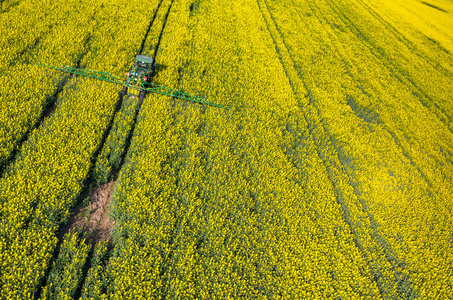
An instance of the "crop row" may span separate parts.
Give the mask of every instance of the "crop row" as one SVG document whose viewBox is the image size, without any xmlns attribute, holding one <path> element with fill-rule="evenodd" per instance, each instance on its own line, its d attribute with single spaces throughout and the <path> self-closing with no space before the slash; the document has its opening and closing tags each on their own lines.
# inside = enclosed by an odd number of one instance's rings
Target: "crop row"
<svg viewBox="0 0 453 300">
<path fill-rule="evenodd" d="M 95 247 L 93 252 L 93 256 L 90 262 L 90 268 L 87 273 L 81 292 L 81 300 L 90 299 L 100 299 L 105 291 L 107 283 L 104 275 L 106 266 L 108 262 L 109 249 L 106 241 L 100 241 Z"/>
<path fill-rule="evenodd" d="M 106 184 L 111 178 L 112 172 L 120 170 L 120 169 L 130 136 L 132 130 L 135 124 L 135 117 L 140 107 L 140 102 L 138 98 L 130 98 L 128 97 L 122 100 L 121 108 L 115 115 L 111 129 L 101 150 L 96 159 L 96 163 L 94 168 L 92 177 L 95 181 L 96 185 Z"/>
<path fill-rule="evenodd" d="M 47 266 L 48 261 L 56 244 L 55 232 L 59 225 L 69 218 L 70 209 L 81 189 L 90 169 L 91 158 L 98 147 L 113 111 L 115 95 L 113 88 L 105 84 L 94 84 L 89 81 L 78 81 L 78 91 L 68 89 L 63 93 L 61 101 L 52 117 L 46 120 L 30 137 L 21 150 L 19 157 L 11 168 L 0 180 L 0 185 L 2 192 L 1 210 L 2 215 L 1 224 L 2 243 L 0 249 L 3 263 L 2 274 L 2 292 L 9 298 L 15 296 L 29 298 Z"/>
<path fill-rule="evenodd" d="M 335 141 L 331 136 L 317 109 L 314 105 L 316 99 L 311 87 L 307 85 L 307 80 L 299 76 L 299 66 L 295 63 L 288 46 L 272 16 L 265 1 L 259 1 L 259 6 L 278 52 L 286 74 L 297 97 L 300 108 L 300 112 L 310 129 L 310 134 L 316 147 L 316 151 L 323 163 L 323 167 L 326 168 L 328 179 L 332 184 L 335 191 L 335 197 L 343 212 L 344 217 L 354 235 L 356 245 L 361 251 L 372 276 L 379 289 L 379 293 L 385 297 L 396 297 L 397 284 L 394 279 L 394 271 L 383 248 L 381 238 L 377 236 L 371 220 L 361 200 L 355 192 L 348 175 L 345 171 L 344 162 L 340 161 L 342 154 L 337 152 Z M 295 137 L 301 134 L 299 127 L 292 127 L 291 132 Z M 296 161 L 301 159 L 295 150 L 291 156 L 296 157 Z M 301 118 L 296 115 L 296 120 Z"/>
<path fill-rule="evenodd" d="M 72 299 L 76 296 L 77 289 L 82 279 L 83 266 L 84 266 L 88 257 L 89 247 L 85 244 L 85 240 L 79 237 L 77 232 L 71 231 L 64 236 L 63 241 L 59 249 L 58 256 L 52 265 L 52 268 L 47 278 L 47 282 L 42 291 L 40 299 Z"/>
</svg>

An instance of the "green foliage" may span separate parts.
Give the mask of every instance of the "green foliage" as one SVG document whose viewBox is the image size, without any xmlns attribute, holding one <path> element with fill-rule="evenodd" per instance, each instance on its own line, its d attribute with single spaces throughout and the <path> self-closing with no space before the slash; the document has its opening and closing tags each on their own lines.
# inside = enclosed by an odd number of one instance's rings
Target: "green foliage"
<svg viewBox="0 0 453 300">
<path fill-rule="evenodd" d="M 65 235 L 63 242 L 60 247 L 60 251 L 57 258 L 54 262 L 51 270 L 49 274 L 46 286 L 42 289 L 41 299 L 68 299 L 68 297 L 73 298 L 75 294 L 82 277 L 82 273 L 88 254 L 90 247 L 85 244 L 85 238 L 80 238 L 77 232 L 71 231 Z"/>
<path fill-rule="evenodd" d="M 104 153 L 102 153 L 98 156 L 93 172 L 93 176 L 95 183 L 96 186 L 99 186 L 103 184 L 107 183 L 111 175 L 111 166 L 109 161 L 108 158 L 102 155 Z"/>
<path fill-rule="evenodd" d="M 124 156 L 127 145 L 127 143 L 134 125 L 134 118 L 139 106 L 139 101 L 133 98 L 125 97 L 123 104 L 120 110 L 116 115 L 113 122 L 112 127 L 103 147 L 97 158 L 93 174 L 94 181 L 97 186 L 107 183 L 110 180 L 112 171 L 119 170 Z"/>
<path fill-rule="evenodd" d="M 85 197 L 82 201 L 82 207 L 86 207 L 90 205 L 91 204 L 90 199 L 90 197 L 89 196 Z"/>
<path fill-rule="evenodd" d="M 88 271 L 86 279 L 82 289 L 81 300 L 90 299 L 102 299 L 104 298 L 103 294 L 106 288 L 106 280 L 103 276 L 106 265 L 108 258 L 109 252 L 108 243 L 105 241 L 101 241 L 97 244 L 96 244 L 91 262 L 91 266 Z"/>
</svg>

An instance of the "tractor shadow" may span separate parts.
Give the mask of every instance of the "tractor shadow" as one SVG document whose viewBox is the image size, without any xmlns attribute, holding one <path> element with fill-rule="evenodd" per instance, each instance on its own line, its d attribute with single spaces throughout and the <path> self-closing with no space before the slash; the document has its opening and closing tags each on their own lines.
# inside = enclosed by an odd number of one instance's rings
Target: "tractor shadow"
<svg viewBox="0 0 453 300">
<path fill-rule="evenodd" d="M 157 74 L 158 74 L 163 71 L 167 69 L 168 67 L 167 65 L 159 64 L 160 63 L 155 63 L 154 65 L 154 69 L 153 78 L 155 78 Z"/>
</svg>

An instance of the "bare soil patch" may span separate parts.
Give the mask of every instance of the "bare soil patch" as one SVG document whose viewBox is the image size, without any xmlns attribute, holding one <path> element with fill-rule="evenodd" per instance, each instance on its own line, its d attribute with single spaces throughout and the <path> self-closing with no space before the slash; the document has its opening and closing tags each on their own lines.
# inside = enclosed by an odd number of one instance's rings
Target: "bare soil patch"
<svg viewBox="0 0 453 300">
<path fill-rule="evenodd" d="M 89 194 L 82 195 L 83 198 L 89 197 L 89 205 L 84 207 L 81 205 L 76 206 L 66 226 L 65 226 L 59 231 L 58 236 L 60 241 L 63 237 L 70 229 L 75 230 L 79 230 L 81 229 L 87 233 L 86 244 L 95 244 L 101 240 L 105 240 L 111 242 L 111 238 L 110 233 L 116 223 L 109 218 L 109 207 L 111 196 L 118 174 L 114 174 L 114 180 L 91 190 Z"/>
</svg>

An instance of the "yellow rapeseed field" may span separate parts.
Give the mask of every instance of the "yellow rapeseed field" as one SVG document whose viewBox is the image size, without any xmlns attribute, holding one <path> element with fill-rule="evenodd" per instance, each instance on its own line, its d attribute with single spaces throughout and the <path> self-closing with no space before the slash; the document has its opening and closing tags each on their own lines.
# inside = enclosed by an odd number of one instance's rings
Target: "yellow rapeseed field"
<svg viewBox="0 0 453 300">
<path fill-rule="evenodd" d="M 446 0 L 231 0 L 77 0 L 4 0 L 0 7 L 0 284 L 0 299 L 432 299 L 452 299 L 453 291 L 453 2 Z M 118 98 L 119 85 L 42 68 L 34 64 L 67 65 L 124 76 L 138 52 L 156 59 L 153 82 L 228 106 L 229 110 L 150 93 L 141 104 Z M 61 233 L 84 189 L 111 179 L 113 170 L 119 170 L 108 209 L 114 225 L 110 241 L 97 241 L 92 247 L 81 230 Z"/>
</svg>

